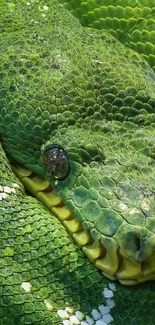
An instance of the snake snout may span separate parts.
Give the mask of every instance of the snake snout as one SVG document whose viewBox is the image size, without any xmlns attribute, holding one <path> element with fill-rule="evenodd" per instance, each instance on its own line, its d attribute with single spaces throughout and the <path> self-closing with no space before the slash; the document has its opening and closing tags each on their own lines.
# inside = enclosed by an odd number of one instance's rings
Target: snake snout
<svg viewBox="0 0 155 325">
<path fill-rule="evenodd" d="M 147 260 L 155 251 L 155 239 L 151 231 L 144 227 L 138 226 L 134 226 L 127 223 L 123 223 L 118 230 L 116 235 L 115 236 L 118 243 L 120 247 L 128 256 L 128 257 L 133 259 L 141 263 Z"/>
<path fill-rule="evenodd" d="M 118 270 L 116 273 L 116 275 L 121 282 L 126 284 L 132 282 L 132 279 L 138 280 L 138 282 L 142 282 L 152 278 L 154 279 L 155 265 L 155 239 L 153 233 L 145 227 L 132 225 L 127 223 L 123 223 L 119 228 L 114 238 L 118 244 L 119 248 L 120 262 Z"/>
<path fill-rule="evenodd" d="M 115 237 L 120 247 L 125 253 L 128 257 L 132 259 L 141 263 L 145 262 L 155 251 L 155 239 L 152 232 L 146 228 L 144 227 L 138 226 L 134 226 L 127 223 L 123 223 L 119 228 Z"/>
</svg>

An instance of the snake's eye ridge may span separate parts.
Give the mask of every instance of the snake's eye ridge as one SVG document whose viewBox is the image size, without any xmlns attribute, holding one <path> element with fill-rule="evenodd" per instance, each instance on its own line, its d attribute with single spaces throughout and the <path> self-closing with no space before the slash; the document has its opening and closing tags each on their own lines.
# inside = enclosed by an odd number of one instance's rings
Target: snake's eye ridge
<svg viewBox="0 0 155 325">
<path fill-rule="evenodd" d="M 64 180 L 69 175 L 70 169 L 69 159 L 67 154 L 66 152 L 61 146 L 57 145 L 53 144 L 55 145 L 50 145 L 45 148 L 44 155 L 43 159 L 45 168 L 51 177 L 57 180 Z"/>
</svg>

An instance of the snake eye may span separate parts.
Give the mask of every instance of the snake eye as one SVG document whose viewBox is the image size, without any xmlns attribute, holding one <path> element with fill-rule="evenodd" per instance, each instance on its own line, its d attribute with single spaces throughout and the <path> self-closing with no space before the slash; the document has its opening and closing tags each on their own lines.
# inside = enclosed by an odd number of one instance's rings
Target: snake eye
<svg viewBox="0 0 155 325">
<path fill-rule="evenodd" d="M 61 146 L 57 145 L 50 145 L 48 146 L 47 146 L 44 152 L 44 159 L 43 157 L 44 165 L 45 167 L 50 176 L 51 176 L 55 179 L 60 180 L 64 180 L 68 176 L 70 169 L 69 160 L 67 154 L 63 148 Z"/>
</svg>

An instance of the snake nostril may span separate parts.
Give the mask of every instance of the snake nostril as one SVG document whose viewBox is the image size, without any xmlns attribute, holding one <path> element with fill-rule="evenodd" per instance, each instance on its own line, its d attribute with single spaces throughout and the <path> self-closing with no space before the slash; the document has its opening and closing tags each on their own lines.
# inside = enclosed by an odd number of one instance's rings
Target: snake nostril
<svg viewBox="0 0 155 325">
<path fill-rule="evenodd" d="M 133 233 L 131 236 L 131 242 L 133 249 L 133 251 L 138 252 L 141 250 L 141 240 L 139 236 L 138 235 L 138 234 Z"/>
<path fill-rule="evenodd" d="M 146 228 L 142 226 L 137 226 L 126 223 L 122 223 L 119 228 L 115 236 L 114 236 L 120 247 L 123 252 L 130 258 L 141 263 L 145 261 L 150 258 L 150 257 L 153 253 L 155 248 L 155 241 L 151 231 L 150 231 Z"/>
<path fill-rule="evenodd" d="M 125 244 L 124 242 L 124 247 L 126 247 L 126 249 L 132 251 L 133 254 L 138 255 L 142 252 L 141 251 L 143 245 L 142 240 L 139 233 L 138 233 L 134 231 L 129 231 L 129 232 L 126 237 Z"/>
</svg>

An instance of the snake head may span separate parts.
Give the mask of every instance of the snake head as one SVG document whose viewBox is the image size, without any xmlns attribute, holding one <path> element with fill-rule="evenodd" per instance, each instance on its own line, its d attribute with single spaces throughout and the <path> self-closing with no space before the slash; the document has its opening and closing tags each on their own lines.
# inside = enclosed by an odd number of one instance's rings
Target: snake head
<svg viewBox="0 0 155 325">
<path fill-rule="evenodd" d="M 75 127 L 69 127 L 65 130 L 56 133 L 55 138 L 48 141 L 42 148 L 42 155 L 46 176 L 50 181 L 58 194 L 63 200 L 68 209 L 74 214 L 79 221 L 84 231 L 91 236 L 93 244 L 89 245 L 84 245 L 83 250 L 103 272 L 107 276 L 111 279 L 118 279 L 123 283 L 128 284 L 137 283 L 154 277 L 155 236 L 154 235 L 154 209 L 155 207 L 153 189 L 148 184 L 151 179 L 151 168 L 147 180 L 144 180 L 142 173 L 147 164 L 151 167 L 151 157 L 145 155 L 139 150 L 135 151 L 135 147 L 138 147 L 139 137 L 142 131 L 137 127 L 130 125 L 130 132 L 128 131 L 129 123 L 123 123 L 113 122 L 106 125 L 107 131 L 104 135 L 100 132 L 87 129 L 75 129 Z M 105 130 L 105 126 L 103 121 L 101 127 Z M 145 140 L 147 143 L 147 134 Z M 75 237 L 79 237 L 76 233 Z M 56 143 L 57 140 L 57 145 L 51 143 Z"/>
</svg>

